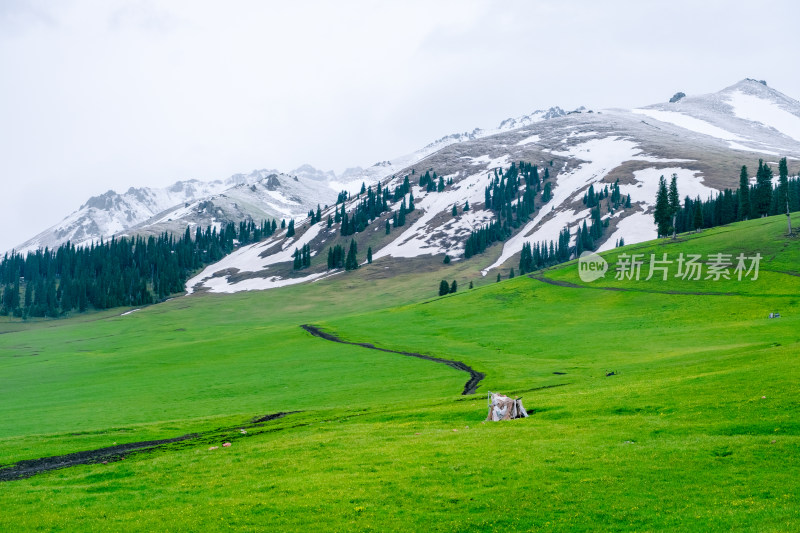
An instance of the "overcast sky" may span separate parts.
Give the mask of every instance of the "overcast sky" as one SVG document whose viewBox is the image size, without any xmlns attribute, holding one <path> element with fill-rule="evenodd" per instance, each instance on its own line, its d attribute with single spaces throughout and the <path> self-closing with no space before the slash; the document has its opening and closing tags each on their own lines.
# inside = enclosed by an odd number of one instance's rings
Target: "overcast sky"
<svg viewBox="0 0 800 533">
<path fill-rule="evenodd" d="M 787 95 L 800 99 L 800 71 L 796 67 L 800 38 L 800 8 L 795 1 L 517 1 L 267 1 L 0 0 L 0 251 L 11 248 L 63 218 L 92 196 L 113 188 L 121 192 L 132 186 L 164 186 L 182 178 L 215 179 L 258 168 L 293 169 L 306 162 L 325 170 L 367 165 L 412 151 L 446 134 L 497 125 L 502 119 L 557 105 L 566 108 L 634 107 L 664 101 L 680 89 L 688 94 L 715 92 L 747 76 L 764 80 Z"/>
</svg>

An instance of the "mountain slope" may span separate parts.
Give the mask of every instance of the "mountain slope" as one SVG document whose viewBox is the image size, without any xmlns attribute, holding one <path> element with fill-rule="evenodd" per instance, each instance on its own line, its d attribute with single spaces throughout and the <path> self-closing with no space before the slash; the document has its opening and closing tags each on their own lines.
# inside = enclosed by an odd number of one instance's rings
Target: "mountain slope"
<svg viewBox="0 0 800 533">
<path fill-rule="evenodd" d="M 536 212 L 478 265 L 484 275 L 517 257 L 524 242 L 554 241 L 566 226 L 571 231 L 573 244 L 579 225 L 590 222 L 590 209 L 582 200 L 591 186 L 596 192 L 617 182 L 622 196 L 630 196 L 630 206 L 610 210 L 603 206 L 602 217 L 608 226 L 598 243 L 600 251 L 612 248 L 621 238 L 628 244 L 656 238 L 652 213 L 659 177 L 676 175 L 680 197 L 705 198 L 725 188 L 737 188 L 740 168 L 745 163 L 753 172 L 759 158 L 769 151 L 767 162 L 777 162 L 777 155 L 800 158 L 800 142 L 793 137 L 796 122 L 800 123 L 800 104 L 755 80 L 744 80 L 715 94 L 690 97 L 631 111 L 614 109 L 597 112 L 580 110 L 485 136 L 476 136 L 448 144 L 380 183 L 393 192 L 408 175 L 417 208 L 406 225 L 384 236 L 383 226 L 392 213 L 384 214 L 361 233 L 354 235 L 362 254 L 370 246 L 374 257 L 392 264 L 405 259 L 448 255 L 456 261 L 463 256 L 465 240 L 471 232 L 496 219 L 496 214 L 485 207 L 484 194 L 497 169 L 506 170 L 514 163 L 526 161 L 549 173 L 553 198 L 545 202 L 541 192 L 536 193 Z M 188 283 L 189 290 L 201 289 L 225 292 L 264 288 L 316 279 L 326 274 L 323 252 L 336 243 L 346 246 L 350 239 L 341 237 L 338 223 L 328 228 L 324 218 L 334 210 L 325 212 L 321 223 L 300 222 L 298 236 L 286 241 L 283 234 L 242 250 L 219 265 L 211 265 Z M 318 258 L 309 270 L 296 274 L 288 263 L 294 248 L 309 244 Z M 428 192 L 416 182 L 428 169 L 453 182 L 441 192 Z M 346 203 L 350 212 L 361 200 L 356 197 Z M 790 159 L 790 173 L 797 172 L 797 159 Z M 389 206 L 394 213 L 400 208 L 399 200 Z M 472 210 L 462 211 L 467 200 Z M 454 204 L 459 215 L 451 216 Z"/>
</svg>

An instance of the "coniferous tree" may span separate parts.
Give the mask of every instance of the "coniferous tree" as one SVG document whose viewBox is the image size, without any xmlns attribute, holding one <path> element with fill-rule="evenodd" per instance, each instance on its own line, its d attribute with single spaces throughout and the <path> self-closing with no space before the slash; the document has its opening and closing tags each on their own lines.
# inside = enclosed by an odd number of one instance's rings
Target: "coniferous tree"
<svg viewBox="0 0 800 533">
<path fill-rule="evenodd" d="M 787 217 L 788 235 L 792 234 L 790 209 L 789 194 L 788 167 L 786 158 L 784 156 L 779 163 L 779 183 L 776 198 L 777 210 L 783 210 L 785 205 L 785 213 Z"/>
<path fill-rule="evenodd" d="M 551 186 L 550 182 L 546 182 L 542 194 L 542 203 L 546 203 L 550 201 L 552 197 Z M 547 177 L 547 171 L 545 174 L 546 174 Z"/>
<path fill-rule="evenodd" d="M 443 261 L 444 264 L 450 264 L 451 260 L 450 256 L 447 254 L 445 254 Z"/>
<path fill-rule="evenodd" d="M 448 282 L 445 280 L 441 280 L 439 288 L 439 296 L 443 296 L 449 293 L 450 288 Z"/>
<path fill-rule="evenodd" d="M 513 267 L 510 270 L 509 275 L 509 279 L 513 279 L 515 275 Z"/>
<path fill-rule="evenodd" d="M 700 201 L 694 202 L 693 224 L 696 232 L 704 227 L 703 217 L 702 204 Z"/>
<path fill-rule="evenodd" d="M 668 197 L 670 214 L 672 229 L 672 238 L 676 239 L 676 218 L 681 206 L 680 205 L 680 199 L 677 186 L 677 174 L 673 174 L 672 177 L 669 188 Z"/>
<path fill-rule="evenodd" d="M 496 281 L 499 282 L 501 281 L 501 274 L 498 272 Z"/>
<path fill-rule="evenodd" d="M 453 280 L 451 284 L 449 289 L 449 293 L 456 293 L 457 291 L 457 284 L 456 280 Z"/>
<path fill-rule="evenodd" d="M 458 214 L 457 206 L 455 203 L 452 208 L 452 209 L 451 213 L 453 217 L 456 217 Z"/>
<path fill-rule="evenodd" d="M 371 247 L 368 247 L 367 254 L 367 262 L 368 264 L 372 264 L 373 258 L 372 251 Z"/>
<path fill-rule="evenodd" d="M 469 201 L 465 201 L 465 206 L 464 204 L 463 212 L 468 212 L 470 210 Z"/>
<path fill-rule="evenodd" d="M 661 237 L 669 234 L 671 214 L 668 190 L 663 174 L 660 178 L 655 207 L 654 214 L 655 223 L 657 227 L 658 236 Z"/>
<path fill-rule="evenodd" d="M 350 246 L 347 255 L 345 263 L 345 270 L 354 270 L 359 268 L 357 257 L 357 245 L 355 240 L 351 239 Z"/>
<path fill-rule="evenodd" d="M 470 281 L 469 286 L 468 288 L 471 289 L 473 289 L 474 285 L 473 287 L 473 281 Z"/>
<path fill-rule="evenodd" d="M 391 228 L 389 219 L 387 218 L 385 222 L 385 234 L 388 235 L 390 234 Z"/>
<path fill-rule="evenodd" d="M 756 178 L 756 215 L 761 217 L 768 216 L 772 200 L 772 181 L 773 173 L 770 167 L 762 162 L 764 161 L 759 159 L 759 166 Z"/>
<path fill-rule="evenodd" d="M 750 216 L 750 200 L 749 196 L 750 188 L 747 166 L 742 166 L 740 173 L 739 187 L 738 194 L 739 192 L 738 220 L 747 220 Z"/>
<path fill-rule="evenodd" d="M 406 211 L 406 204 L 404 199 L 401 203 L 401 205 L 397 213 L 397 220 L 394 227 L 401 227 L 405 225 Z"/>
</svg>

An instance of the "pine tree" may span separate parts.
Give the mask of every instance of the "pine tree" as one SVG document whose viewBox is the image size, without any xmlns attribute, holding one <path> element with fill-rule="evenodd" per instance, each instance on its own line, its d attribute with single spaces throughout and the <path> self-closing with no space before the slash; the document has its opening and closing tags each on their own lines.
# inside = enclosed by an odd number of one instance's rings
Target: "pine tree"
<svg viewBox="0 0 800 533">
<path fill-rule="evenodd" d="M 767 216 L 772 202 L 772 181 L 773 173 L 771 168 L 767 165 L 763 163 L 763 160 L 759 160 L 759 167 L 756 178 L 756 214 L 761 217 Z"/>
<path fill-rule="evenodd" d="M 792 235 L 790 208 L 789 193 L 788 170 L 787 159 L 784 156 L 779 163 L 779 184 L 777 194 L 777 209 L 782 211 L 785 205 L 785 213 L 787 217 L 788 235 Z"/>
<path fill-rule="evenodd" d="M 454 204 L 451 212 L 452 216 L 455 217 L 458 215 L 458 211 L 457 206 L 458 205 Z"/>
<path fill-rule="evenodd" d="M 447 254 L 445 254 L 443 261 L 444 264 L 450 264 L 451 260 L 450 256 Z"/>
<path fill-rule="evenodd" d="M 350 245 L 345 263 L 345 270 L 354 270 L 359 268 L 357 257 L 357 245 L 354 239 L 351 239 Z"/>
<path fill-rule="evenodd" d="M 551 186 L 550 182 L 546 182 L 542 194 L 542 203 L 546 203 L 550 201 L 552 197 Z"/>
<path fill-rule="evenodd" d="M 658 237 L 668 235 L 669 231 L 671 215 L 669 200 L 669 196 L 665 179 L 663 175 L 660 178 L 654 213 L 655 223 L 657 226 Z"/>
<path fill-rule="evenodd" d="M 498 272 L 496 281 L 499 282 L 501 281 L 501 274 Z"/>
<path fill-rule="evenodd" d="M 373 260 L 372 250 L 371 247 L 368 247 L 367 254 L 367 260 L 368 264 L 372 264 Z"/>
<path fill-rule="evenodd" d="M 457 284 L 456 280 L 453 280 L 451 286 L 450 284 L 449 293 L 456 293 L 457 291 Z"/>
<path fill-rule="evenodd" d="M 738 191 L 739 197 L 738 216 L 738 220 L 747 220 L 750 216 L 750 200 L 749 196 L 750 188 L 747 166 L 742 166 L 740 173 L 739 187 Z M 699 225 L 695 227 L 699 229 Z"/>
<path fill-rule="evenodd" d="M 670 183 L 668 197 L 670 214 L 672 229 L 672 239 L 676 238 L 677 215 L 680 209 L 680 199 L 677 186 L 677 174 L 673 174 Z"/>
<path fill-rule="evenodd" d="M 465 201 L 465 206 L 464 204 L 463 212 L 468 212 L 470 210 L 469 201 Z"/>
<path fill-rule="evenodd" d="M 385 222 L 385 234 L 388 235 L 390 234 L 391 228 L 389 219 L 387 218 Z"/>
<path fill-rule="evenodd" d="M 474 285 L 473 287 L 473 281 L 470 281 L 469 285 L 469 289 L 473 289 Z"/>
<path fill-rule="evenodd" d="M 448 282 L 445 280 L 441 280 L 439 290 L 439 296 L 443 296 L 449 293 L 450 289 Z"/>
<path fill-rule="evenodd" d="M 295 228 L 294 219 L 291 219 L 288 225 L 286 236 L 288 238 L 293 237 L 295 234 Z"/>
<path fill-rule="evenodd" d="M 696 232 L 704 227 L 703 215 L 702 208 L 702 204 L 699 200 L 694 203 L 693 224 Z M 749 203 L 748 208 L 749 210 Z"/>
<path fill-rule="evenodd" d="M 509 279 L 513 279 L 515 276 L 514 270 L 513 267 L 510 270 L 509 275 Z"/>
</svg>

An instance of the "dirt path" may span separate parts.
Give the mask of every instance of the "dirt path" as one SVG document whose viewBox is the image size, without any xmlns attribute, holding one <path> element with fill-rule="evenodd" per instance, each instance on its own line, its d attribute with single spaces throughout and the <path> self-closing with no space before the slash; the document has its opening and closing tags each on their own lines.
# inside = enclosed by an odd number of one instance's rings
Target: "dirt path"
<svg viewBox="0 0 800 533">
<path fill-rule="evenodd" d="M 360 343 L 347 341 L 329 333 L 324 332 L 317 327 L 309 324 L 305 324 L 300 326 L 312 335 L 329 341 L 356 346 L 379 351 L 398 354 L 422 359 L 446 365 L 457 370 L 466 372 L 470 375 L 470 379 L 466 383 L 462 392 L 462 395 L 474 394 L 481 380 L 485 379 L 485 374 L 476 371 L 462 362 L 440 358 L 413 352 L 400 351 L 377 347 L 369 343 Z"/>
<path fill-rule="evenodd" d="M 747 296 L 747 294 L 739 294 L 727 292 L 708 292 L 686 291 L 677 291 L 673 290 L 665 291 L 660 291 L 649 289 L 639 289 L 623 287 L 611 287 L 603 286 L 583 285 L 565 281 L 547 278 L 540 274 L 530 274 L 529 277 L 544 283 L 556 286 L 570 288 L 587 289 L 602 290 L 618 292 L 634 292 L 660 294 L 677 295 L 730 296 Z"/>
<path fill-rule="evenodd" d="M 136 442 L 62 455 L 20 461 L 9 466 L 0 467 L 0 482 L 22 479 L 47 471 L 85 464 L 93 464 L 120 461 L 131 453 L 151 451 L 164 446 L 178 442 L 199 440 L 215 442 L 225 440 L 229 441 L 246 436 L 239 431 L 242 428 L 251 428 L 259 426 L 265 422 L 281 418 L 294 412 L 282 412 L 263 416 L 255 419 L 248 425 L 223 428 L 202 433 L 194 433 L 168 439 Z"/>
</svg>

